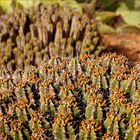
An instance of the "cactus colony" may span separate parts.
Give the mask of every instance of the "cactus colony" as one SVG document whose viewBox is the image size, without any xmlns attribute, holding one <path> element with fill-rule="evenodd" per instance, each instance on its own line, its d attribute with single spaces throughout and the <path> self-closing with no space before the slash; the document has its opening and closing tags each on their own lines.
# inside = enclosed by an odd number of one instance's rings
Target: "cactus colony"
<svg viewBox="0 0 140 140">
<path fill-rule="evenodd" d="M 132 67 L 129 63 L 126 57 L 114 54 L 108 54 L 98 57 L 103 49 L 102 45 L 95 21 L 88 18 L 86 14 L 82 14 L 56 4 L 46 7 L 43 5 L 29 9 L 23 9 L 12 13 L 6 14 L 0 17 L 0 59 L 0 86 L 0 140 L 7 140 L 11 139 L 16 140 L 81 140 L 94 140 L 98 139 L 107 140 L 136 140 L 140 139 L 140 100 L 140 65 L 136 64 Z"/>
<path fill-rule="evenodd" d="M 106 54 L 96 59 L 86 53 L 78 58 L 67 58 L 53 57 L 44 65 L 38 67 L 32 66 L 27 67 L 24 69 L 20 69 L 20 68 L 13 72 L 5 68 L 0 70 L 0 138 L 4 139 L 25 140 L 23 139 L 42 140 L 94 140 L 98 139 L 107 140 L 138 140 L 140 137 L 140 129 L 139 125 L 140 121 L 140 110 L 139 106 L 140 104 L 139 100 L 140 96 L 140 64 L 131 67 L 126 57 L 114 54 Z"/>
<path fill-rule="evenodd" d="M 86 53 L 91 54 L 96 54 L 93 56 L 98 56 L 103 48 L 100 40 L 100 36 L 97 30 L 96 25 L 94 21 L 89 19 L 87 15 L 62 7 L 56 4 L 46 7 L 42 5 L 29 9 L 23 9 L 13 13 L 6 14 L 0 17 L 0 58 L 4 58 L 0 60 L 0 65 L 6 65 L 14 71 L 17 67 L 25 67 L 31 65 L 37 66 L 41 63 L 47 62 L 52 56 L 69 57 L 76 57 L 82 54 Z"/>
</svg>

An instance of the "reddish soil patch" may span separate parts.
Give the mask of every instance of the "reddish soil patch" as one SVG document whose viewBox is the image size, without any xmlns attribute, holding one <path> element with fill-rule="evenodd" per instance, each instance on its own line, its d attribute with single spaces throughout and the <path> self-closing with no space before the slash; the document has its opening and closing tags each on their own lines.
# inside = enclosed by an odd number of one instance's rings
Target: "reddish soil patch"
<svg viewBox="0 0 140 140">
<path fill-rule="evenodd" d="M 133 61 L 137 61 L 140 62 L 140 34 L 130 33 L 123 33 L 121 34 L 103 34 L 102 36 L 102 40 L 105 45 L 106 47 L 107 45 L 107 50 L 112 52 L 116 52 L 116 53 L 125 55 Z"/>
</svg>

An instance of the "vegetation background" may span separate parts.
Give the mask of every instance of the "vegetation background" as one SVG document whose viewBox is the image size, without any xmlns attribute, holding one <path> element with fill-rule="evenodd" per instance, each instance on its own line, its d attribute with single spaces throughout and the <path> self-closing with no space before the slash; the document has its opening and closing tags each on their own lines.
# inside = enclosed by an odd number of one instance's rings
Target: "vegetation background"
<svg viewBox="0 0 140 140">
<path fill-rule="evenodd" d="M 67 6 L 75 10 L 77 10 L 81 12 L 86 12 L 90 17 L 95 19 L 99 24 L 98 27 L 100 32 L 101 32 L 104 43 L 107 47 L 108 47 L 109 51 L 114 51 L 120 53 L 122 53 L 126 55 L 133 60 L 140 60 L 140 0 L 0 0 L 0 14 L 2 14 L 6 12 L 10 12 L 15 11 L 20 8 L 26 8 L 38 5 L 38 4 L 42 3 L 47 5 L 56 3 Z"/>
</svg>

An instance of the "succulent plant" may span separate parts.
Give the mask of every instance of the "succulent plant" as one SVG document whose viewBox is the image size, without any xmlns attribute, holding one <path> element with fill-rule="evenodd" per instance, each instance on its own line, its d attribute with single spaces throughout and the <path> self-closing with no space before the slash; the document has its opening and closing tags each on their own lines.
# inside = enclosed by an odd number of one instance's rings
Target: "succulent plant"
<svg viewBox="0 0 140 140">
<path fill-rule="evenodd" d="M 88 140 L 101 139 L 106 140 L 131 139 L 138 140 L 140 135 L 139 122 L 139 111 L 140 77 L 140 70 L 138 65 L 131 67 L 126 57 L 114 54 L 107 54 L 95 59 L 95 58 L 87 54 L 83 54 L 80 58 L 68 58 L 52 57 L 47 63 L 40 67 L 30 66 L 23 69 L 18 69 L 13 72 L 3 67 L 0 71 L 0 133 L 2 139 L 57 139 L 61 140 L 72 139 Z"/>
<path fill-rule="evenodd" d="M 41 62 L 42 63 L 47 62 L 50 58 L 54 56 L 65 57 L 78 57 L 85 53 L 90 54 L 94 54 L 94 56 L 98 56 L 103 49 L 102 44 L 100 40 L 100 35 L 97 29 L 96 24 L 93 20 L 89 19 L 87 15 L 72 10 L 58 5 L 53 5 L 45 7 L 44 5 L 40 5 L 36 7 L 29 9 L 24 9 L 8 14 L 8 13 L 0 17 L 0 57 L 4 59 L 0 59 L 0 65 L 6 65 L 10 68 L 14 70 L 18 67 L 22 68 L 31 65 L 39 66 Z"/>
</svg>

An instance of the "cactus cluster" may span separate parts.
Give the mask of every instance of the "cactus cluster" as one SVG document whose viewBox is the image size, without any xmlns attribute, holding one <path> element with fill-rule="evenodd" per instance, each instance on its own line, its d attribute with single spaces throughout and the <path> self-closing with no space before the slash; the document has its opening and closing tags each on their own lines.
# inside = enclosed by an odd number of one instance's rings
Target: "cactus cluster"
<svg viewBox="0 0 140 140">
<path fill-rule="evenodd" d="M 96 25 L 96 21 L 89 19 L 87 15 L 82 13 L 77 12 L 64 7 L 62 7 L 56 4 L 57 5 L 53 5 L 45 7 L 44 5 L 39 5 L 38 7 L 34 7 L 30 9 L 25 9 L 19 10 L 13 13 L 6 14 L 0 17 L 0 58 L 4 58 L 0 60 L 0 65 L 6 65 L 14 70 L 18 67 L 25 67 L 31 65 L 37 66 L 41 63 L 47 62 L 52 56 L 69 57 L 75 57 L 79 56 L 84 53 L 91 54 L 95 54 L 95 56 L 98 56 L 103 48 L 98 31 Z"/>
<path fill-rule="evenodd" d="M 106 54 L 96 59 L 87 54 L 83 54 L 80 58 L 66 58 L 52 57 L 48 62 L 48 63 L 40 67 L 30 66 L 23 69 L 18 69 L 13 72 L 4 68 L 0 70 L 0 129 L 1 139 L 17 139 L 21 140 L 28 139 L 28 140 L 32 139 L 39 140 L 37 139 L 64 140 L 94 140 L 98 139 L 109 140 L 138 140 L 140 137 L 140 129 L 139 124 L 140 120 L 140 104 L 139 100 L 140 96 L 140 65 L 130 66 L 126 57 L 114 54 Z"/>
</svg>

